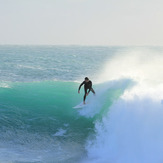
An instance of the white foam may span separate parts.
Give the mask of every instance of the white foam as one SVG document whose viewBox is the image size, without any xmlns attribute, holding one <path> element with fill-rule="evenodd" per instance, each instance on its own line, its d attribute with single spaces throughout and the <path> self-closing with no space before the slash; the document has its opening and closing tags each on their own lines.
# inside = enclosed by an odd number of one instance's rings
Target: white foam
<svg viewBox="0 0 163 163">
<path fill-rule="evenodd" d="M 66 132 L 66 130 L 64 130 L 61 128 L 52 136 L 64 136 L 64 135 Z"/>
<path fill-rule="evenodd" d="M 96 138 L 93 140 L 89 140 L 86 148 L 88 152 L 88 160 L 83 162 L 96 163 L 105 163 L 109 162 L 120 163 L 160 163 L 163 159 L 162 150 L 163 152 L 163 107 L 160 100 L 156 100 L 149 97 L 143 97 L 135 96 L 129 99 L 124 97 L 122 98 L 111 107 L 108 115 L 103 118 L 102 122 L 96 122 Z"/>
</svg>

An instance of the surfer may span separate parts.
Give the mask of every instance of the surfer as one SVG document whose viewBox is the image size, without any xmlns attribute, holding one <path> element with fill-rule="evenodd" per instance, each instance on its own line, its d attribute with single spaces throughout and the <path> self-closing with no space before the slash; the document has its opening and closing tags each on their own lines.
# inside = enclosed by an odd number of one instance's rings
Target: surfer
<svg viewBox="0 0 163 163">
<path fill-rule="evenodd" d="M 92 81 L 88 79 L 90 78 L 86 77 L 85 76 L 85 80 L 80 84 L 78 91 L 78 93 L 80 93 L 80 89 L 83 84 L 84 84 L 84 90 L 85 92 L 83 100 L 83 104 L 85 104 L 86 96 L 88 96 L 88 95 L 90 91 L 93 92 L 93 93 L 95 96 L 95 92 L 92 87 Z M 89 90 L 88 92 L 86 91 Z"/>
</svg>

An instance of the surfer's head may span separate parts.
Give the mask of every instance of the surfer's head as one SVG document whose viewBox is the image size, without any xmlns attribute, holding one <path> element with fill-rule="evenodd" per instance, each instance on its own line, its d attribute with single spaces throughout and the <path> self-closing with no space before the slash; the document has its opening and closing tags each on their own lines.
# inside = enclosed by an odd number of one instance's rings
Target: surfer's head
<svg viewBox="0 0 163 163">
<path fill-rule="evenodd" d="M 85 82 L 88 82 L 89 80 L 89 78 L 87 77 L 85 77 Z"/>
</svg>

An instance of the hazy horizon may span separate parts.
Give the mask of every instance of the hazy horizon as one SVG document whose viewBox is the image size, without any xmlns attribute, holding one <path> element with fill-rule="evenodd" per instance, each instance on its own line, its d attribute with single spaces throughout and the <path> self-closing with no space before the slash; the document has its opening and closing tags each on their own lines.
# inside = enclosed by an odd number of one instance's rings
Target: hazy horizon
<svg viewBox="0 0 163 163">
<path fill-rule="evenodd" d="M 118 0 L 116 2 L 112 0 L 33 0 L 0 0 L 1 5 L 0 6 L 0 45 L 61 45 L 65 46 L 69 45 L 96 46 L 163 46 L 163 33 L 162 29 L 163 25 L 163 2 L 160 0 L 139 0 L 135 1 L 127 0 L 122 1 Z"/>
</svg>

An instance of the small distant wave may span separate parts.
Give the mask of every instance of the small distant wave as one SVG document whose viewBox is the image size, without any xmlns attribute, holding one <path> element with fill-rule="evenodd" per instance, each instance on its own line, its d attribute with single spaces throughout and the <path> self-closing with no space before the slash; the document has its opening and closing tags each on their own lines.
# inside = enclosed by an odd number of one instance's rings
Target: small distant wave
<svg viewBox="0 0 163 163">
<path fill-rule="evenodd" d="M 0 82 L 0 88 L 11 88 L 11 84 L 10 86 L 8 83 Z"/>
<path fill-rule="evenodd" d="M 23 65 L 20 64 L 16 66 L 19 68 L 23 68 L 32 69 L 45 70 L 45 69 L 39 66 L 35 66 Z"/>
</svg>

